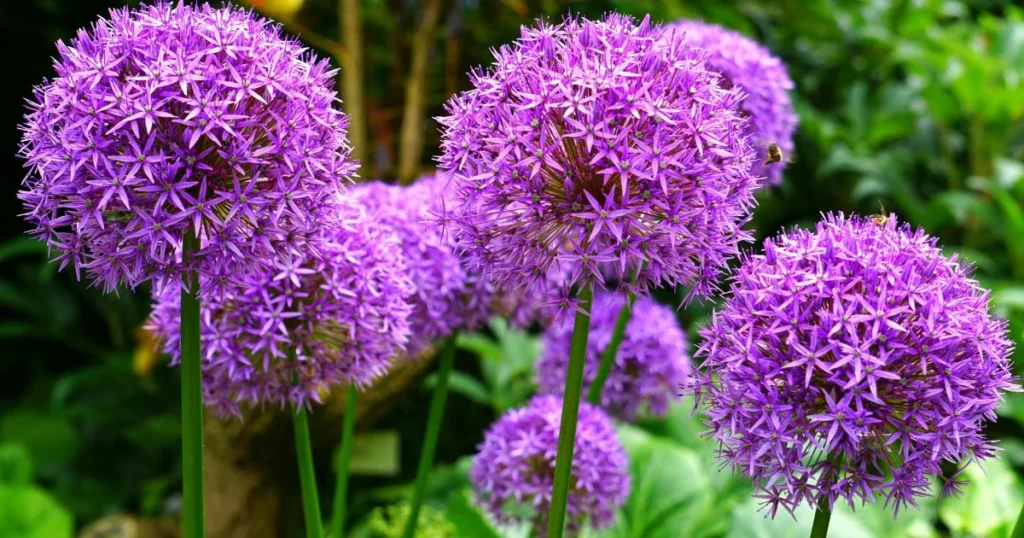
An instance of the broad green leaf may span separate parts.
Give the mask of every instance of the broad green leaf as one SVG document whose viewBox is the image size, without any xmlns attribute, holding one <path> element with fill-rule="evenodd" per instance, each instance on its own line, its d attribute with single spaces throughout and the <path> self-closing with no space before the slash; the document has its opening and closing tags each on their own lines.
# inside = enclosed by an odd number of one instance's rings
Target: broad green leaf
<svg viewBox="0 0 1024 538">
<path fill-rule="evenodd" d="M 0 440 L 13 443 L 20 443 L 29 451 L 37 465 L 41 467 L 70 460 L 76 453 L 79 446 L 79 436 L 70 422 L 62 417 L 30 411 L 17 411 L 4 417 L 0 423 Z"/>
<path fill-rule="evenodd" d="M 34 471 L 32 460 L 30 454 L 21 444 L 9 443 L 0 444 L 0 484 L 15 485 L 25 485 L 31 483 L 33 479 Z"/>
<path fill-rule="evenodd" d="M 395 476 L 400 472 L 400 456 L 399 433 L 393 430 L 389 431 L 375 431 L 359 433 L 353 437 L 350 465 L 350 473 L 354 475 Z"/>
<path fill-rule="evenodd" d="M 633 478 L 631 494 L 614 527 L 598 535 L 607 538 L 645 537 L 650 538 L 673 538 L 681 536 L 698 536 L 708 529 L 695 526 L 713 493 L 702 459 L 696 452 L 664 438 L 659 438 L 632 426 L 624 425 L 619 427 L 619 435 L 624 447 L 629 455 L 631 471 Z"/>
<path fill-rule="evenodd" d="M 938 536 L 923 513 L 915 510 L 903 513 L 895 520 L 891 511 L 878 502 L 852 510 L 845 504 L 838 505 L 831 517 L 828 534 L 829 538 L 933 538 Z M 805 538 L 809 535 L 815 511 L 805 504 L 794 510 L 795 518 L 781 508 L 774 519 L 767 518 L 757 499 L 751 498 L 746 502 L 734 508 L 727 538 Z"/>
<path fill-rule="evenodd" d="M 71 513 L 63 507 L 46 491 L 31 485 L 10 485 L 0 484 L 0 536 L 7 538 L 72 538 L 73 522 Z"/>
<path fill-rule="evenodd" d="M 1024 489 L 1018 477 L 1004 460 L 992 458 L 980 465 L 972 464 L 965 469 L 964 473 L 968 483 L 963 489 L 963 495 L 957 498 L 944 499 L 939 503 L 938 514 L 942 522 L 955 533 L 996 538 L 1009 536 L 1024 501 Z"/>
<path fill-rule="evenodd" d="M 479 333 L 469 333 L 471 334 L 460 333 L 457 338 L 456 343 L 459 348 L 475 354 L 482 359 L 489 360 L 499 360 L 502 356 L 502 349 L 498 346 L 496 342 Z"/>
<path fill-rule="evenodd" d="M 486 406 L 491 405 L 492 397 L 486 386 L 485 386 L 477 379 L 465 373 L 458 371 L 452 371 L 449 378 L 449 390 L 459 394 L 479 404 Z M 433 389 L 436 384 L 437 375 L 432 373 L 424 382 L 424 386 L 429 389 Z"/>
<path fill-rule="evenodd" d="M 36 255 L 45 256 L 47 252 L 47 247 L 46 243 L 24 235 L 20 235 L 0 245 L 0 262 L 2 262 L 25 255 Z"/>
<path fill-rule="evenodd" d="M 503 538 L 501 534 L 494 528 L 480 510 L 471 500 L 471 492 L 467 489 L 453 496 L 449 503 L 445 514 L 447 519 L 454 524 L 457 530 L 457 536 L 463 537 L 486 538 Z"/>
</svg>

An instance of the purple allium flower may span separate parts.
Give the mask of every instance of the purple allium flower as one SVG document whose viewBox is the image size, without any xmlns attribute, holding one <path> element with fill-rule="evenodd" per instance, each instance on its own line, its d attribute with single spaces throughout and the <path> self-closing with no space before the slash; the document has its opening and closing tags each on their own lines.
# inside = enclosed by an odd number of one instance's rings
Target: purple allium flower
<svg viewBox="0 0 1024 538">
<path fill-rule="evenodd" d="M 374 222 L 361 207 L 342 201 L 334 209 L 338 214 L 317 236 L 317 248 L 307 253 L 291 252 L 262 260 L 241 277 L 238 286 L 201 303 L 201 330 L 205 404 L 222 413 L 238 413 L 238 404 L 292 403 L 297 406 L 320 401 L 323 391 L 342 381 L 364 386 L 384 373 L 409 339 L 408 317 L 412 309 L 409 303 L 415 288 L 406 273 L 400 242 L 390 229 Z M 180 294 L 178 284 L 173 282 L 155 292 L 156 303 L 149 327 L 164 340 L 164 349 L 176 362 L 179 358 Z"/>
<path fill-rule="evenodd" d="M 410 322 L 413 338 L 412 350 L 416 350 L 456 330 L 473 329 L 487 320 L 491 314 L 492 288 L 468 273 L 437 222 L 437 215 L 443 212 L 443 190 L 445 183 L 433 174 L 421 178 L 407 188 L 376 182 L 363 183 L 351 191 L 355 200 L 364 205 L 376 221 L 392 228 L 400 239 L 409 274 L 417 289 L 414 299 L 414 309 Z"/>
<path fill-rule="evenodd" d="M 472 465 L 471 480 L 483 505 L 500 523 L 531 523 L 542 537 L 546 535 L 547 519 L 552 489 L 562 404 L 560 396 L 544 395 L 534 397 L 525 408 L 511 410 L 495 422 L 487 432 Z M 628 498 L 631 483 L 627 458 L 610 419 L 600 408 L 581 401 L 567 509 L 568 525 L 571 532 L 577 532 L 585 520 L 595 528 L 608 527 L 614 520 L 616 511 Z M 523 511 L 512 508 L 513 502 L 533 510 L 532 518 L 525 522 Z"/>
<path fill-rule="evenodd" d="M 673 310 L 649 298 L 638 298 L 632 308 L 632 315 L 617 353 L 615 362 L 601 393 L 601 407 L 621 420 L 633 421 L 644 407 L 654 415 L 664 414 L 669 404 L 686 382 L 690 369 L 690 364 L 685 335 L 678 325 Z M 536 381 L 542 393 L 563 394 L 572 335 L 573 323 L 564 320 L 549 327 L 543 337 L 543 351 L 536 366 Z M 619 313 L 626 299 L 619 294 L 601 293 L 594 300 L 584 375 L 584 394 L 595 377 L 603 355 L 611 340 Z"/>
<path fill-rule="evenodd" d="M 791 511 L 801 500 L 813 504 L 818 498 L 872 501 L 880 495 L 898 511 L 928 493 L 930 475 L 945 478 L 941 463 L 962 465 L 991 456 L 996 449 L 981 431 L 993 419 L 1004 390 L 1018 390 L 1007 359 L 1012 349 L 1005 322 L 989 315 L 988 294 L 971 277 L 971 268 L 943 254 L 932 237 L 907 225 L 898 226 L 895 217 L 864 218 L 827 215 L 814 231 L 795 230 L 764 243 L 764 254 L 744 257 L 725 302 L 701 333 L 704 339 L 695 356 L 705 359 L 695 374 L 697 399 L 707 407 L 707 422 L 719 443 L 721 460 L 753 479 L 773 516 L 779 506 Z"/>
<path fill-rule="evenodd" d="M 708 52 L 707 62 L 710 67 L 721 72 L 724 78 L 723 86 L 738 86 L 748 95 L 741 104 L 742 114 L 749 119 L 747 132 L 756 148 L 758 157 L 754 169 L 755 176 L 766 176 L 765 185 L 777 185 L 781 183 L 785 161 L 766 165 L 767 146 L 772 143 L 777 144 L 786 156 L 793 152 L 793 138 L 798 120 L 788 93 L 795 87 L 787 72 L 785 64 L 762 45 L 740 33 L 707 23 L 683 20 L 666 26 L 670 39 L 682 39 L 690 45 L 700 47 Z"/>
<path fill-rule="evenodd" d="M 755 154 L 744 133 L 748 127 L 739 110 L 744 95 L 738 87 L 724 89 L 717 73 L 705 65 L 705 53 L 678 40 L 664 40 L 662 27 L 615 14 L 598 21 L 570 18 L 561 24 L 524 27 L 518 42 L 498 49 L 493 66 L 470 75 L 474 88 L 447 103 L 440 165 L 453 180 L 448 228 L 470 266 L 484 271 L 503 288 L 543 287 L 554 273 L 562 286 L 603 284 L 607 276 L 627 281 L 639 271 L 636 288 L 643 295 L 652 286 L 690 285 L 694 296 L 706 296 L 739 242 L 750 238 L 739 226 L 747 220 L 757 182 L 751 171 Z"/>
<path fill-rule="evenodd" d="M 37 88 L 24 124 L 21 151 L 29 171 L 20 194 L 35 236 L 47 241 L 64 267 L 70 265 L 79 277 L 82 270 L 108 290 L 123 282 L 131 287 L 149 279 L 178 279 L 183 272 L 197 270 L 203 276 L 234 274 L 250 262 L 272 255 L 297 253 L 314 229 L 323 205 L 335 197 L 354 168 L 345 134 L 348 119 L 335 107 L 334 72 L 326 60 L 318 60 L 295 39 L 283 37 L 279 27 L 238 8 L 160 4 L 114 11 L 69 42 L 57 44 L 56 77 Z M 182 240 L 189 229 L 200 236 L 201 250 L 190 263 L 182 263 Z"/>
</svg>

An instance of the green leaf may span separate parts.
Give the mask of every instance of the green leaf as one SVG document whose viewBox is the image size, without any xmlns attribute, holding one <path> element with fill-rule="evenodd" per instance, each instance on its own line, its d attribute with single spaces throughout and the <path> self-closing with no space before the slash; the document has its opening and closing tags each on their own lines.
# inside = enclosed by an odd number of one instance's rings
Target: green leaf
<svg viewBox="0 0 1024 538">
<path fill-rule="evenodd" d="M 28 451 L 20 444 L 8 443 L 0 444 L 0 484 L 15 485 L 23 485 L 31 483 L 33 479 L 34 471 L 32 460 Z"/>
<path fill-rule="evenodd" d="M 18 485 L 0 484 L 0 534 L 6 538 L 72 538 L 73 522 L 71 513 L 63 507 L 46 491 L 31 485 Z"/>
<path fill-rule="evenodd" d="M 487 360 L 500 360 L 502 356 L 502 349 L 496 342 L 479 333 L 460 333 L 457 338 L 456 344 L 459 349 L 465 350 L 475 354 L 482 359 Z"/>
<path fill-rule="evenodd" d="M 854 512 L 845 504 L 837 505 L 830 521 L 828 538 L 931 538 L 937 535 L 920 511 L 907 511 L 895 520 L 891 511 L 878 502 L 859 507 Z M 767 518 L 764 510 L 760 508 L 758 499 L 752 498 L 733 509 L 729 532 L 725 538 L 805 538 L 809 536 L 814 517 L 814 510 L 806 505 L 799 506 L 794 512 L 795 517 L 780 509 L 774 519 Z"/>
<path fill-rule="evenodd" d="M 606 538 L 628 537 L 671 538 L 682 536 L 702 536 L 709 529 L 697 527 L 701 512 L 707 508 L 707 501 L 715 497 L 701 457 L 694 451 L 663 438 L 656 437 L 633 426 L 624 425 L 619 427 L 619 435 L 624 447 L 629 455 L 633 480 L 632 492 L 615 525 L 600 535 Z"/>
<path fill-rule="evenodd" d="M 10 259 L 26 255 L 38 255 L 45 256 L 47 252 L 47 248 L 46 243 L 27 236 L 18 236 L 13 239 L 6 242 L 0 245 L 0 262 L 6 261 Z"/>
<path fill-rule="evenodd" d="M 971 464 L 964 471 L 968 483 L 963 489 L 963 495 L 957 498 L 944 499 L 939 503 L 938 512 L 939 518 L 951 531 L 976 536 L 997 537 L 1009 535 L 1017 518 L 1024 496 L 1019 479 L 1006 462 L 996 457 L 985 461 L 982 465 Z"/>
<path fill-rule="evenodd" d="M 0 425 L 0 440 L 13 443 L 20 443 L 31 453 L 36 464 L 41 467 L 70 460 L 77 452 L 80 443 L 78 434 L 70 422 L 62 417 L 30 411 L 17 411 L 4 417 Z"/>
<path fill-rule="evenodd" d="M 701 413 L 694 409 L 693 396 L 688 396 L 671 406 L 662 421 L 665 435 L 676 441 L 681 445 L 699 451 L 703 450 L 710 451 L 714 444 L 701 434 L 707 429 L 702 422 Z"/>
<path fill-rule="evenodd" d="M 400 472 L 400 453 L 399 432 L 392 430 L 388 431 L 364 432 L 358 434 L 353 437 L 350 465 L 350 473 L 354 475 L 395 476 Z"/>
<path fill-rule="evenodd" d="M 1006 224 L 1006 248 L 1011 255 L 1013 271 L 1017 279 L 1024 281 L 1024 244 L 1021 240 L 1024 235 L 1024 208 L 1002 187 L 994 183 L 990 192 L 1003 214 Z"/>
<path fill-rule="evenodd" d="M 482 377 L 487 386 L 488 401 L 493 408 L 499 412 L 521 405 L 533 391 L 533 365 L 540 350 L 540 339 L 523 331 L 512 329 L 503 318 L 492 318 L 490 326 L 495 337 L 493 340 L 481 334 L 460 335 L 457 344 L 460 348 L 472 351 L 480 357 L 480 367 Z M 482 396 L 481 391 L 468 387 L 464 387 L 474 392 L 471 398 Z"/>
<path fill-rule="evenodd" d="M 456 526 L 457 531 L 456 535 L 461 537 L 486 538 L 502 538 L 501 534 L 493 527 L 476 505 L 470 501 L 470 491 L 467 489 L 452 497 L 449 503 L 445 514 L 448 520 Z"/>
<path fill-rule="evenodd" d="M 454 371 L 450 373 L 449 382 L 450 391 L 460 394 L 477 403 L 486 406 L 491 405 L 492 399 L 491 395 L 486 386 L 475 378 L 465 373 L 458 371 Z M 432 389 L 436 384 L 436 374 L 432 374 L 424 381 L 425 388 Z"/>
</svg>

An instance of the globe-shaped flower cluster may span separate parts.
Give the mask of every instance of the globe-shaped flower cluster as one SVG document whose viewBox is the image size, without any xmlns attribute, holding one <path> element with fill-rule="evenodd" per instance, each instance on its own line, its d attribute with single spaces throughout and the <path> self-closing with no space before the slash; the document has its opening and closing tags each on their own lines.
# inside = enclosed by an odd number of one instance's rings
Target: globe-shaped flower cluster
<svg viewBox="0 0 1024 538">
<path fill-rule="evenodd" d="M 657 415 L 664 414 L 670 402 L 674 400 L 687 380 L 690 368 L 686 339 L 676 320 L 673 310 L 649 298 L 638 298 L 632 307 L 631 316 L 609 375 L 601 393 L 600 406 L 615 417 L 627 421 L 634 420 L 643 409 Z M 549 327 L 543 335 L 543 351 L 536 365 L 536 381 L 541 393 L 563 394 L 573 331 L 573 324 L 564 320 Z M 584 393 L 595 378 L 604 353 L 611 341 L 619 313 L 627 299 L 618 294 L 602 293 L 594 299 L 584 372 Z"/>
<path fill-rule="evenodd" d="M 206 275 L 230 276 L 256 259 L 297 253 L 314 230 L 324 204 L 334 198 L 353 168 L 346 136 L 347 118 L 335 107 L 334 72 L 327 61 L 316 60 L 297 40 L 283 37 L 278 27 L 239 8 L 160 4 L 113 11 L 67 44 L 59 42 L 55 77 L 37 88 L 26 118 L 21 151 L 29 171 L 20 194 L 34 235 L 46 241 L 64 265 L 86 273 L 108 290 L 123 282 L 131 287 L 150 279 L 177 278 L 188 270 Z M 199 236 L 201 250 L 182 261 L 183 238 L 190 232 Z"/>
<path fill-rule="evenodd" d="M 724 87 L 737 86 L 747 95 L 741 105 L 741 112 L 749 121 L 746 133 L 754 145 L 758 156 L 755 162 L 754 175 L 766 177 L 766 185 L 779 185 L 782 180 L 782 172 L 794 148 L 793 139 L 798 120 L 788 93 L 794 86 L 784 63 L 761 44 L 739 33 L 716 25 L 695 21 L 683 20 L 669 25 L 666 32 L 669 39 L 680 39 L 692 46 L 697 46 L 708 51 L 707 63 L 710 67 L 722 73 Z M 778 144 L 783 154 L 782 161 L 768 163 L 768 144 Z"/>
<path fill-rule="evenodd" d="M 255 405 L 273 403 L 301 406 L 320 401 L 327 388 L 343 381 L 364 386 L 387 371 L 393 357 L 402 351 L 409 338 L 408 318 L 412 309 L 409 303 L 415 288 L 407 274 L 399 240 L 390 229 L 373 221 L 361 207 L 339 201 L 329 222 L 317 236 L 317 249 L 304 253 L 294 252 L 266 258 L 239 277 L 240 283 L 226 292 L 201 302 L 201 329 L 203 385 L 206 404 L 219 412 L 239 414 L 240 404 Z M 179 360 L 180 287 L 174 282 L 158 290 L 149 328 L 164 340 L 164 351 Z"/>
<path fill-rule="evenodd" d="M 360 185 L 352 190 L 355 201 L 364 205 L 376 221 L 392 228 L 400 239 L 410 278 L 415 282 L 414 311 L 409 319 L 414 341 L 410 347 L 413 351 L 456 330 L 473 329 L 488 319 L 492 311 L 493 289 L 485 282 L 480 281 L 477 275 L 468 272 L 443 233 L 439 218 L 443 213 L 443 199 L 444 179 L 430 174 L 419 179 L 410 186 L 404 187 L 375 182 Z"/>
<path fill-rule="evenodd" d="M 440 165 L 453 180 L 448 220 L 451 234 L 471 267 L 484 271 L 501 287 L 546 287 L 553 273 L 563 286 L 603 284 L 607 275 L 625 281 L 637 274 L 636 289 L 643 295 L 650 286 L 688 285 L 696 296 L 708 294 L 728 258 L 749 235 L 739 228 L 748 216 L 757 182 L 751 171 L 755 154 L 745 135 L 748 126 L 739 108 L 744 96 L 740 89 L 723 87 L 719 74 L 706 65 L 704 52 L 680 40 L 664 40 L 662 27 L 615 14 L 598 21 L 570 18 L 559 24 L 524 27 L 517 43 L 499 48 L 494 65 L 470 75 L 474 88 L 447 103 Z"/>
<path fill-rule="evenodd" d="M 695 355 L 704 359 L 695 384 L 697 399 L 706 406 L 707 422 L 718 441 L 721 459 L 752 478 L 773 515 L 779 506 L 790 510 L 801 502 L 872 501 L 879 495 L 898 509 L 927 494 L 932 475 L 945 480 L 944 492 L 956 491 L 958 470 L 942 470 L 944 461 L 954 466 L 992 456 L 994 447 L 981 430 L 993 419 L 1003 391 L 1017 390 L 1007 358 L 1011 350 L 1006 323 L 990 316 L 986 295 L 955 256 L 947 258 L 925 232 L 897 224 L 895 217 L 851 218 L 829 215 L 812 231 L 795 230 L 764 243 L 764 254 L 745 257 L 724 303 L 702 333 L 704 340 Z"/>
<path fill-rule="evenodd" d="M 490 427 L 473 461 L 471 479 L 483 505 L 500 523 L 530 523 L 540 536 L 545 536 L 552 488 L 562 403 L 560 396 L 544 395 L 534 397 L 526 407 L 509 411 Z M 616 511 L 627 499 L 631 487 L 627 458 L 610 419 L 600 408 L 581 402 L 580 406 L 567 508 L 568 528 L 575 533 L 586 519 L 597 529 L 613 523 Z"/>
</svg>

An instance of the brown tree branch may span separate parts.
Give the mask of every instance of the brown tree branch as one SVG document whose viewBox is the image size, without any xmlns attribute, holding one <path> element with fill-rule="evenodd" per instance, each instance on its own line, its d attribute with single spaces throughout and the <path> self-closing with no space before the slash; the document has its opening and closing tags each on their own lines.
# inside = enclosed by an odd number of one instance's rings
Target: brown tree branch
<svg viewBox="0 0 1024 538">
<path fill-rule="evenodd" d="M 338 9 L 340 40 L 344 43 L 345 54 L 339 79 L 342 95 L 343 105 L 349 116 L 349 124 L 348 135 L 353 148 L 352 155 L 359 162 L 362 169 L 366 170 L 368 153 L 366 128 L 366 113 L 363 88 L 363 50 L 360 0 L 340 0 Z"/>
<path fill-rule="evenodd" d="M 406 85 L 405 108 L 399 143 L 399 167 L 398 176 L 402 183 L 408 183 L 413 180 L 417 172 L 424 144 L 425 117 L 425 89 L 427 68 L 434 32 L 439 21 L 443 0 L 424 0 L 423 15 L 420 25 L 412 39 L 410 69 Z"/>
</svg>

